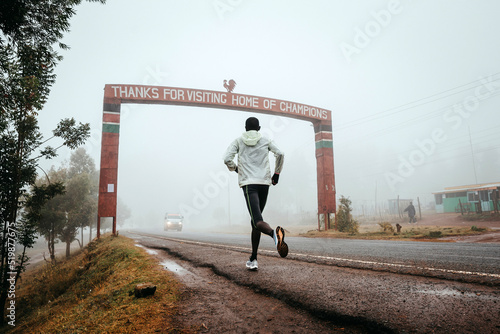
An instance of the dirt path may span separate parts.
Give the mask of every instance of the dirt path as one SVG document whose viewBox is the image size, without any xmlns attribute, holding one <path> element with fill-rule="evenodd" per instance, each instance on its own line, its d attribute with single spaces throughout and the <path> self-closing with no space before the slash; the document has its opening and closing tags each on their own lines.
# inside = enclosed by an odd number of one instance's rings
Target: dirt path
<svg viewBox="0 0 500 334">
<path fill-rule="evenodd" d="M 440 238 L 439 240 L 445 241 L 464 242 L 481 242 L 500 243 L 500 221 L 468 221 L 464 219 L 464 217 L 459 214 L 453 213 L 444 213 L 442 214 L 436 214 L 425 216 L 416 224 L 423 226 L 452 226 L 469 227 L 476 226 L 482 228 L 487 228 L 492 230 L 492 232 L 479 235 Z"/>
<path fill-rule="evenodd" d="M 177 274 L 179 280 L 183 285 L 182 300 L 177 320 L 180 328 L 184 328 L 184 333 L 340 333 L 367 333 L 357 326 L 337 326 L 330 322 L 321 320 L 300 309 L 292 308 L 278 298 L 255 293 L 253 289 L 236 285 L 228 279 L 214 273 L 212 268 L 195 266 L 191 263 L 172 256 L 163 251 L 148 249 L 148 252 L 156 257 L 162 267 Z M 248 274 L 256 274 L 254 271 Z"/>
<path fill-rule="evenodd" d="M 465 216 L 455 213 L 441 213 L 439 214 L 424 214 L 421 219 L 418 220 L 418 225 L 429 226 L 471 226 L 486 227 L 495 229 L 496 228 L 500 229 L 500 221 L 466 221 Z"/>
</svg>

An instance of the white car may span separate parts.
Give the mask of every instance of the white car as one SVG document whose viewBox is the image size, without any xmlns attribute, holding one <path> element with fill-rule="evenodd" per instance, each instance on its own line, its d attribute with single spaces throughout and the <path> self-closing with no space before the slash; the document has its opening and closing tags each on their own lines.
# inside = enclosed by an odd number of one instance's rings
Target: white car
<svg viewBox="0 0 500 334">
<path fill-rule="evenodd" d="M 173 230 L 181 231 L 183 226 L 183 216 L 179 214 L 171 214 L 167 213 L 165 216 L 164 225 L 164 231 Z"/>
</svg>

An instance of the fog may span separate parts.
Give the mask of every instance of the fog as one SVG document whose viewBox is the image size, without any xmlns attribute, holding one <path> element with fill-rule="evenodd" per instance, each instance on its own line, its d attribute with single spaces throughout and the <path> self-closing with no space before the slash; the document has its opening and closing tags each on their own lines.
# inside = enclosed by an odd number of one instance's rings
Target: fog
<svg viewBox="0 0 500 334">
<path fill-rule="evenodd" d="M 72 48 L 61 52 L 65 58 L 56 69 L 57 81 L 39 118 L 41 128 L 46 138 L 61 118 L 71 117 L 91 125 L 92 135 L 84 147 L 99 167 L 104 84 L 145 84 L 224 91 L 223 80 L 235 79 L 237 85 L 233 92 L 299 102 L 331 110 L 334 140 L 334 159 L 337 196 L 349 196 L 356 211 L 396 198 L 419 199 L 424 205 L 433 201 L 432 192 L 451 186 L 499 181 L 500 99 L 500 46 L 496 36 L 500 31 L 500 3 L 496 1 L 330 1 L 262 1 L 228 0 L 152 1 L 108 0 L 108 4 L 82 3 L 63 41 Z M 240 111 L 193 107 L 123 104 L 121 109 L 118 195 L 133 214 L 127 223 L 133 227 L 161 226 L 165 212 L 184 212 L 187 226 L 246 225 L 249 219 L 235 173 L 229 173 L 221 158 L 229 144 L 244 131 L 244 120 L 252 115 L 260 119 L 263 133 L 272 138 L 285 154 L 285 162 L 279 184 L 271 189 L 264 217 L 272 224 L 312 224 L 316 223 L 317 201 L 314 132 L 310 123 L 281 117 Z M 58 159 L 40 162 L 44 169 L 68 159 L 72 151 L 62 150 Z"/>
</svg>

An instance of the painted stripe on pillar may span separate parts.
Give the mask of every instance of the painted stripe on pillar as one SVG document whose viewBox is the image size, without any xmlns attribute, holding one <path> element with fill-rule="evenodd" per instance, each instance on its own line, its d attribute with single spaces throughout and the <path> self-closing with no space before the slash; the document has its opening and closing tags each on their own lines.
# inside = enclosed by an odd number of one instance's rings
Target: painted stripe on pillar
<svg viewBox="0 0 500 334">
<path fill-rule="evenodd" d="M 322 132 L 332 132 L 332 125 L 330 124 L 325 124 L 319 123 L 314 125 L 314 129 L 315 133 Z"/>
<path fill-rule="evenodd" d="M 316 142 L 315 141 L 315 145 L 316 149 L 327 148 L 332 148 L 333 150 L 333 141 L 331 140 L 321 140 Z"/>
<path fill-rule="evenodd" d="M 103 123 L 103 128 L 102 132 L 111 133 L 119 133 L 119 124 L 109 123 Z"/>
<path fill-rule="evenodd" d="M 326 140 L 331 140 L 333 139 L 333 135 L 332 132 L 319 132 L 315 134 L 315 141 Z"/>
<path fill-rule="evenodd" d="M 118 112 L 119 113 L 121 109 L 121 104 L 117 104 L 105 103 L 103 105 L 103 111 L 116 112 Z"/>
<path fill-rule="evenodd" d="M 118 113 L 110 113 L 104 112 L 103 115 L 103 123 L 112 123 L 119 124 L 120 122 L 120 114 Z"/>
</svg>

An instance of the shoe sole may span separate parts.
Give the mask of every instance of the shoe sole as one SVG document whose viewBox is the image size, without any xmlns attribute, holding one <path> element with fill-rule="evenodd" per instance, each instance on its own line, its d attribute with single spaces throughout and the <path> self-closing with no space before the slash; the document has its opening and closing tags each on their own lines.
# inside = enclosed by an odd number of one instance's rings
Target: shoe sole
<svg viewBox="0 0 500 334">
<path fill-rule="evenodd" d="M 285 234 L 284 230 L 282 227 L 278 226 L 276 229 L 276 233 L 278 240 L 277 249 L 280 256 L 284 258 L 285 257 L 287 256 L 288 252 L 288 247 L 286 243 L 284 242 Z"/>
</svg>

